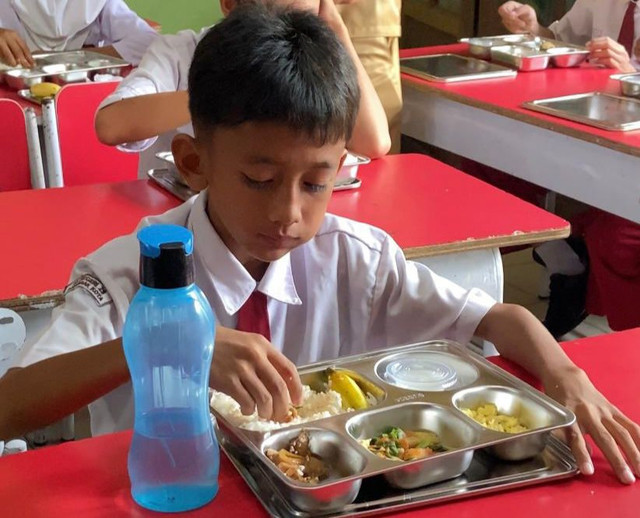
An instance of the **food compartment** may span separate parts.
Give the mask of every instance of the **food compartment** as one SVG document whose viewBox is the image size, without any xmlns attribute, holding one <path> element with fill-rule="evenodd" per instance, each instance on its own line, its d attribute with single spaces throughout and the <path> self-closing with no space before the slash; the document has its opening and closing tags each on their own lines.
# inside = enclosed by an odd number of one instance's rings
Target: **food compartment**
<svg viewBox="0 0 640 518">
<path fill-rule="evenodd" d="M 581 49 L 572 47 L 553 47 L 546 50 L 546 53 L 550 55 L 550 61 L 552 65 L 562 68 L 573 67 L 577 66 L 584 62 L 590 53 L 585 49 Z"/>
<path fill-rule="evenodd" d="M 386 391 L 366 376 L 357 371 L 351 369 L 338 367 L 328 367 L 321 370 L 301 374 L 301 381 L 303 385 L 307 385 L 314 391 L 319 393 L 337 392 L 340 396 L 343 411 L 354 410 L 361 410 L 374 407 L 386 399 Z"/>
<path fill-rule="evenodd" d="M 624 74 L 619 77 L 621 93 L 626 96 L 640 98 L 640 73 L 636 74 Z"/>
<path fill-rule="evenodd" d="M 29 89 L 32 85 L 40 83 L 43 81 L 43 76 L 31 76 L 31 69 L 15 69 L 4 72 L 5 83 L 11 88 L 19 90 L 22 89 Z"/>
<path fill-rule="evenodd" d="M 86 70 L 82 69 L 80 65 L 69 63 L 71 64 L 63 63 L 54 63 L 56 64 L 43 65 L 42 70 L 47 76 L 50 81 L 62 85 L 69 83 L 80 82 L 86 81 L 88 77 L 88 73 Z"/>
<path fill-rule="evenodd" d="M 283 496 L 299 509 L 312 513 L 326 513 L 341 509 L 355 500 L 361 485 L 361 475 L 366 467 L 367 461 L 365 454 L 346 441 L 344 437 L 330 430 L 306 427 L 272 433 L 262 444 L 263 461 L 274 475 Z"/>
<path fill-rule="evenodd" d="M 455 411 L 445 407 L 424 403 L 409 403 L 363 413 L 349 419 L 346 425 L 347 433 L 362 445 L 363 451 L 376 458 L 378 466 L 386 479 L 392 486 L 405 489 L 410 489 L 457 477 L 467 469 L 473 458 L 473 451 L 471 447 L 477 443 L 479 432 Z"/>
<path fill-rule="evenodd" d="M 518 71 L 533 71 L 542 70 L 548 67 L 550 59 L 550 55 L 537 49 L 519 45 L 505 45 L 491 48 L 491 56 L 493 60 L 515 67 Z"/>
<path fill-rule="evenodd" d="M 518 389 L 502 386 L 481 386 L 460 391 L 453 396 L 453 403 L 455 407 L 479 425 L 494 432 L 499 442 L 488 447 L 489 452 L 502 459 L 512 461 L 527 459 L 538 454 L 544 449 L 549 429 L 570 424 L 574 421 L 554 411 L 554 409 L 542 404 Z"/>
<path fill-rule="evenodd" d="M 448 353 L 441 350 L 427 350 L 423 349 L 386 356 L 376 363 L 374 370 L 377 376 L 386 383 L 406 390 L 436 392 L 461 389 L 470 385 L 478 379 L 479 373 L 476 367 L 461 356 Z"/>
<path fill-rule="evenodd" d="M 461 39 L 469 44 L 469 51 L 471 55 L 484 59 L 489 59 L 491 56 L 491 48 L 495 46 L 500 46 L 508 44 L 531 44 L 536 42 L 530 35 L 522 34 L 512 34 L 508 35 L 487 37 L 477 37 L 466 39 Z"/>
</svg>

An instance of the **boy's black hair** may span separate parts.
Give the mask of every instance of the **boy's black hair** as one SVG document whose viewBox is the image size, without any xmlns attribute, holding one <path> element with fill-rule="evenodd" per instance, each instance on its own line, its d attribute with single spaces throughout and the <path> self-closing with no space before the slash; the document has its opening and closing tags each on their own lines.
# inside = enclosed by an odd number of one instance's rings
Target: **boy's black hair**
<svg viewBox="0 0 640 518">
<path fill-rule="evenodd" d="M 359 105 L 360 93 L 354 64 L 335 34 L 318 16 L 309 12 L 250 3 L 237 6 L 228 17 L 212 28 L 197 45 L 189 73 L 189 107 L 196 132 L 206 131 L 217 126 L 233 126 L 252 121 L 282 123 L 294 130 L 303 132 L 320 145 L 350 138 Z"/>
</svg>

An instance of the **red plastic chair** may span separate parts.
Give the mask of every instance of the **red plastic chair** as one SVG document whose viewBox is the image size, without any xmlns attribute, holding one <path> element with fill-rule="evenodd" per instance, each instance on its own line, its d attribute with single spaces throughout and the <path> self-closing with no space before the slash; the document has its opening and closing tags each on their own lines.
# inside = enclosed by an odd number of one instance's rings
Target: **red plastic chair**
<svg viewBox="0 0 640 518">
<path fill-rule="evenodd" d="M 138 153 L 124 153 L 113 147 L 104 145 L 98 141 L 94 128 L 94 116 L 101 101 L 114 91 L 118 84 L 117 82 L 105 82 L 103 83 L 85 83 L 65 85 L 56 97 L 56 107 L 63 178 L 65 186 L 122 181 L 136 179 L 138 174 Z"/>
<path fill-rule="evenodd" d="M 31 182 L 30 169 L 26 130 L 25 116 L 23 110 L 17 102 L 7 99 L 0 99 L 0 191 L 31 189 Z"/>
</svg>

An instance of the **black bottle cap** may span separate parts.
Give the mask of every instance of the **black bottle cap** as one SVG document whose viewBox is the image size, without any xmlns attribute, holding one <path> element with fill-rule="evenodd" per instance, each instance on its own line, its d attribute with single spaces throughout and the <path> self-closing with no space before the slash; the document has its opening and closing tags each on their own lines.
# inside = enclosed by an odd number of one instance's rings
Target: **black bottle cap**
<svg viewBox="0 0 640 518">
<path fill-rule="evenodd" d="M 191 232 L 183 226 L 159 224 L 145 227 L 139 231 L 137 236 L 140 243 L 141 252 L 139 269 L 140 281 L 142 285 L 152 288 L 161 289 L 173 289 L 187 286 L 194 283 L 193 246 L 193 237 Z"/>
</svg>

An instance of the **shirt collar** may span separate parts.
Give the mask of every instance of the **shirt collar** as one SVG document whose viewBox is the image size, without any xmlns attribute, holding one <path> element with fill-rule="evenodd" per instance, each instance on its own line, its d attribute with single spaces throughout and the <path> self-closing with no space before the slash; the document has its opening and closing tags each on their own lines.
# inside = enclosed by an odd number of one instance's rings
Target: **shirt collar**
<svg viewBox="0 0 640 518">
<path fill-rule="evenodd" d="M 189 215 L 188 226 L 194 235 L 194 256 L 202 263 L 208 275 L 213 278 L 215 288 L 224 307 L 228 314 L 235 314 L 246 301 L 255 289 L 274 299 L 287 304 L 298 305 L 303 304 L 297 293 L 292 272 L 290 253 L 270 263 L 260 283 L 256 282 L 223 242 L 211 223 L 206 210 L 207 190 L 199 194 Z"/>
</svg>

